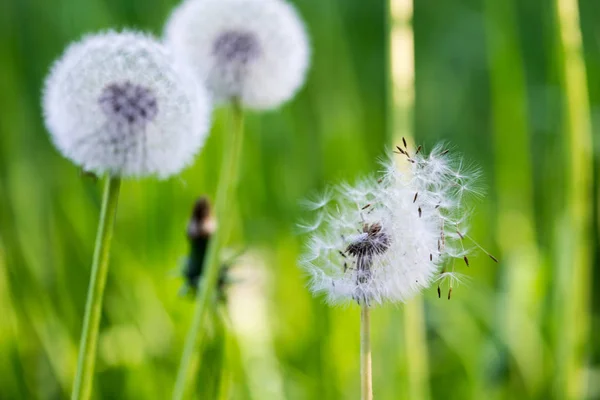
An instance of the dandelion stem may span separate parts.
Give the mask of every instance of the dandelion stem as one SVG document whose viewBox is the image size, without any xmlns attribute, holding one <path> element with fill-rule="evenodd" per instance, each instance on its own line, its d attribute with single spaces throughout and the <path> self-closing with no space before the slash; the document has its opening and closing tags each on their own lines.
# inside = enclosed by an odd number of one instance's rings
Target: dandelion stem
<svg viewBox="0 0 600 400">
<path fill-rule="evenodd" d="M 83 327 L 81 337 L 76 377 L 73 385 L 72 400 L 89 399 L 91 394 L 97 348 L 98 334 L 102 308 L 104 290 L 107 276 L 110 248 L 117 207 L 120 185 L 120 178 L 108 176 L 106 180 L 96 240 L 85 311 Z"/>
<path fill-rule="evenodd" d="M 225 140 L 224 153 L 215 204 L 217 223 L 217 229 L 210 242 L 199 290 L 196 299 L 192 323 L 186 339 L 173 394 L 173 400 L 183 399 L 192 371 L 192 362 L 200 331 L 203 322 L 210 302 L 214 297 L 214 293 L 217 285 L 221 264 L 219 260 L 220 249 L 227 240 L 230 233 L 232 223 L 230 210 L 233 202 L 234 193 L 237 186 L 239 166 L 243 139 L 243 109 L 238 100 L 234 99 L 232 103 L 232 124 Z"/>
<path fill-rule="evenodd" d="M 373 400 L 372 389 L 372 371 L 371 354 L 370 331 L 370 310 L 367 304 L 361 306 L 361 324 L 360 322 L 361 347 L 361 400 Z"/>
</svg>

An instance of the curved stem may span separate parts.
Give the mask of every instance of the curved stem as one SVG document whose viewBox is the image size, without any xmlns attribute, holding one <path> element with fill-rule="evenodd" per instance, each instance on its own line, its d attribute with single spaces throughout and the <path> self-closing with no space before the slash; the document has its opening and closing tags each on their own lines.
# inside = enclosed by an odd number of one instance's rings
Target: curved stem
<svg viewBox="0 0 600 400">
<path fill-rule="evenodd" d="M 120 178 L 108 176 L 106 180 L 100 217 L 96 240 L 89 286 L 79 352 L 77 370 L 71 397 L 73 400 L 90 399 L 94 372 L 99 327 L 101 315 L 104 291 L 108 269 L 108 263 L 112 236 L 116 213 L 120 186 Z"/>
<path fill-rule="evenodd" d="M 373 400 L 372 387 L 372 375 L 371 354 L 370 331 L 370 310 L 368 305 L 362 305 L 361 308 L 360 333 L 361 353 L 361 400 Z"/>
<path fill-rule="evenodd" d="M 173 400 L 183 399 L 188 382 L 188 378 L 191 373 L 193 356 L 202 323 L 205 318 L 209 303 L 213 299 L 218 280 L 221 265 L 219 259 L 220 249 L 227 240 L 230 233 L 232 223 L 230 210 L 233 203 L 234 192 L 237 186 L 239 165 L 243 139 L 243 110 L 238 100 L 233 100 L 232 105 L 232 127 L 225 141 L 224 153 L 215 204 L 218 227 L 210 242 L 208 251 L 203 270 L 203 274 L 196 300 L 192 323 L 186 339 L 173 394 Z"/>
</svg>

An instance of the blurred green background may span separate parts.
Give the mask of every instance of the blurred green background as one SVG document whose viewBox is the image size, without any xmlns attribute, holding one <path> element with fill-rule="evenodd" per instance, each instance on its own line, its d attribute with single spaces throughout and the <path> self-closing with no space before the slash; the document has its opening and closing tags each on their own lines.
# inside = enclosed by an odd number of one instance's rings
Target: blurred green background
<svg viewBox="0 0 600 400">
<path fill-rule="evenodd" d="M 306 86 L 292 102 L 275 112 L 248 115 L 236 216 L 237 228 L 230 250 L 246 249 L 231 271 L 237 282 L 230 287 L 225 322 L 217 312 L 206 323 L 193 399 L 350 399 L 359 398 L 359 308 L 329 308 L 306 291 L 306 276 L 295 266 L 303 241 L 294 224 L 307 216 L 298 201 L 329 184 L 377 170 L 377 158 L 395 141 L 396 126 L 414 125 L 414 140 L 428 148 L 443 139 L 482 168 L 488 195 L 476 206 L 472 235 L 501 260 L 497 265 L 482 255 L 471 260 L 469 285 L 454 289 L 452 300 L 438 299 L 434 288 L 407 306 L 388 306 L 373 310 L 373 364 L 375 399 L 600 399 L 600 266 L 598 262 L 598 140 L 593 133 L 600 129 L 600 1 L 580 0 L 581 25 L 562 25 L 571 15 L 567 0 L 419 0 L 414 2 L 415 94 L 413 124 L 406 124 L 411 105 L 395 105 L 389 84 L 390 5 L 383 1 L 339 0 L 295 0 L 312 38 L 313 60 Z M 99 208 L 101 184 L 79 176 L 78 170 L 53 149 L 41 119 L 40 90 L 49 66 L 68 43 L 86 32 L 115 27 L 135 27 L 158 34 L 175 0 L 3 0 L 0 4 L 0 399 L 68 399 L 73 376 Z M 184 230 L 194 200 L 201 194 L 213 195 L 219 175 L 222 130 L 227 126 L 228 110 L 216 110 L 212 134 L 195 165 L 179 177 L 161 182 L 150 180 L 124 182 L 120 201 L 99 344 L 95 397 L 105 399 L 169 399 L 194 303 L 179 294 L 178 266 L 188 250 Z M 572 32 L 583 34 L 583 53 L 579 52 Z"/>
</svg>

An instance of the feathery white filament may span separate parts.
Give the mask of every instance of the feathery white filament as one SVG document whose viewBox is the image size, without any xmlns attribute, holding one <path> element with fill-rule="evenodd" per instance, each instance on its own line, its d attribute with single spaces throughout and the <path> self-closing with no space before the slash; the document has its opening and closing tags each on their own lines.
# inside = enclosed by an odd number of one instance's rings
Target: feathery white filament
<svg viewBox="0 0 600 400">
<path fill-rule="evenodd" d="M 303 23 L 292 6 L 283 0 L 186 0 L 175 10 L 166 25 L 165 34 L 167 42 L 181 58 L 188 62 L 213 95 L 215 102 L 223 102 L 237 96 L 246 107 L 257 109 L 272 109 L 290 99 L 303 84 L 309 62 L 309 46 Z"/>
<path fill-rule="evenodd" d="M 135 32 L 106 33 L 88 36 L 70 46 L 54 65 L 46 81 L 43 102 L 46 125 L 57 148 L 68 158 L 86 170 L 101 174 L 105 173 L 125 177 L 139 177 L 154 175 L 163 178 L 176 173 L 192 162 L 194 156 L 203 144 L 209 126 L 210 108 L 207 94 L 195 81 L 190 72 L 176 61 L 166 48 L 149 36 Z"/>
<path fill-rule="evenodd" d="M 472 180 L 478 174 L 466 172 L 461 161 L 452 160 L 446 151 L 437 146 L 428 156 L 420 152 L 411 155 L 407 150 L 396 159 L 385 160 L 382 176 L 363 179 L 356 185 L 343 184 L 334 188 L 328 204 L 317 204 L 315 223 L 302 225 L 304 230 L 311 230 L 307 248 L 300 263 L 311 275 L 311 291 L 325 293 L 329 303 L 338 304 L 350 301 L 371 305 L 387 302 L 404 302 L 440 278 L 455 279 L 460 276 L 452 272 L 439 275 L 443 268 L 455 258 L 463 259 L 469 251 L 462 245 L 465 229 L 463 198 L 472 191 Z"/>
</svg>

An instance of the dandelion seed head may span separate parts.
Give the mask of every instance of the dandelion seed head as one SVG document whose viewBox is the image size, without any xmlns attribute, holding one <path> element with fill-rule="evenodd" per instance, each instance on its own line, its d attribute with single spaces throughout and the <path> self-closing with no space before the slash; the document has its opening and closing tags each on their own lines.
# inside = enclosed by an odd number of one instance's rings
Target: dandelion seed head
<svg viewBox="0 0 600 400">
<path fill-rule="evenodd" d="M 174 49 L 175 53 L 192 66 L 196 74 L 211 92 L 216 102 L 226 102 L 237 96 L 246 107 L 257 109 L 272 109 L 290 99 L 303 84 L 309 63 L 309 44 L 303 23 L 292 6 L 283 0 L 186 0 L 174 11 L 166 25 L 165 32 L 167 43 Z"/>
<path fill-rule="evenodd" d="M 64 155 L 85 170 L 100 174 L 107 173 L 124 177 L 141 177 L 153 175 L 163 178 L 176 173 L 192 162 L 195 155 L 202 146 L 208 130 L 210 107 L 207 93 L 197 84 L 190 71 L 175 59 L 164 46 L 145 34 L 129 31 L 119 33 L 113 32 L 90 35 L 71 45 L 55 63 L 46 80 L 43 101 L 45 122 L 55 145 Z"/>
<path fill-rule="evenodd" d="M 455 189 L 459 180 L 472 178 L 465 172 L 457 173 L 460 164 L 442 148 L 436 148 L 428 155 L 421 151 L 417 154 L 402 155 L 382 161 L 382 170 L 379 176 L 367 177 L 352 185 L 345 183 L 332 188 L 326 204 L 311 210 L 318 215 L 309 233 L 308 245 L 300 263 L 310 276 L 310 289 L 316 293 L 324 293 L 330 304 L 342 304 L 355 301 L 360 304 L 375 305 L 387 302 L 404 302 L 434 283 L 445 266 L 454 259 L 462 259 L 471 251 L 463 245 L 459 229 L 465 229 L 466 219 L 462 217 L 465 207 L 462 198 Z M 461 276 L 455 274 L 455 280 Z"/>
</svg>

